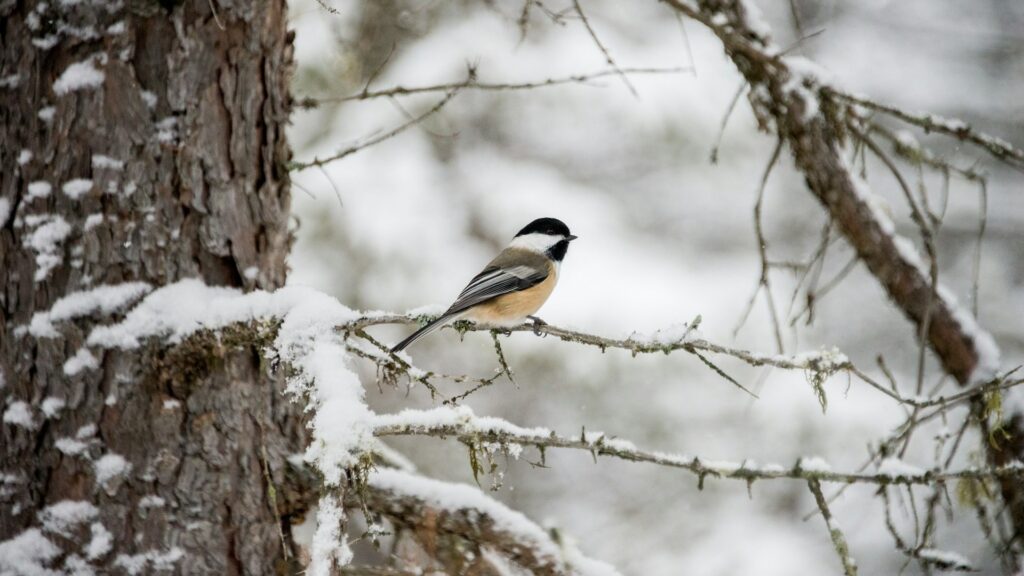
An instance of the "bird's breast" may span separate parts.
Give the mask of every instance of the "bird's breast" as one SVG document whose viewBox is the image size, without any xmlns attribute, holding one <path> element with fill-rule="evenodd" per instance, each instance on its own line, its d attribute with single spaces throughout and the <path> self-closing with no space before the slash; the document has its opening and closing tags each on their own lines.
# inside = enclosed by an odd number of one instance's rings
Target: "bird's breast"
<svg viewBox="0 0 1024 576">
<path fill-rule="evenodd" d="M 558 268 L 549 262 L 549 272 L 547 277 L 539 283 L 529 288 L 499 296 L 472 308 L 466 316 L 473 321 L 496 326 L 509 326 L 519 324 L 528 316 L 532 315 L 538 311 L 550 296 L 557 282 Z"/>
</svg>

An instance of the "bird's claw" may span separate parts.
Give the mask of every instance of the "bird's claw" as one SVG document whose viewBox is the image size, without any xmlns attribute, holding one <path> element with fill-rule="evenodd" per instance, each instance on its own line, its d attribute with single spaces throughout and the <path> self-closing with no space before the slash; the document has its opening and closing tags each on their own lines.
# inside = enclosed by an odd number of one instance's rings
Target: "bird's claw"
<svg viewBox="0 0 1024 576">
<path fill-rule="evenodd" d="M 533 321 L 533 331 L 536 335 L 540 336 L 540 327 L 547 325 L 547 322 L 538 317 L 530 315 L 526 317 Z"/>
</svg>

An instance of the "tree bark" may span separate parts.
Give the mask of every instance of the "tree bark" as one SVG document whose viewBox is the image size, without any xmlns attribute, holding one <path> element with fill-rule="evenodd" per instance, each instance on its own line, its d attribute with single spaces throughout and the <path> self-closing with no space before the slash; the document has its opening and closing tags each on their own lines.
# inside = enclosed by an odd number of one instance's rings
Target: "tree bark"
<svg viewBox="0 0 1024 576">
<path fill-rule="evenodd" d="M 301 513 L 302 503 L 283 498 L 287 456 L 306 446 L 301 408 L 281 397 L 282 384 L 262 363 L 260 343 L 204 334 L 169 350 L 155 345 L 132 351 L 103 351 L 84 344 L 92 326 L 110 321 L 108 308 L 61 316 L 49 336 L 27 327 L 64 297 L 106 285 L 143 281 L 154 288 L 188 277 L 247 290 L 279 288 L 285 281 L 290 199 L 284 126 L 288 116 L 292 51 L 284 0 L 236 3 L 228 0 L 155 1 L 129 0 L 123 3 L 0 2 L 0 283 L 0 373 L 4 420 L 0 429 L 0 543 L 45 539 L 58 549 L 26 561 L 54 569 L 88 565 L 99 573 L 265 574 L 286 571 L 290 515 Z M 68 522 L 43 521 L 62 516 L 54 505 L 65 500 L 87 504 Z"/>
</svg>

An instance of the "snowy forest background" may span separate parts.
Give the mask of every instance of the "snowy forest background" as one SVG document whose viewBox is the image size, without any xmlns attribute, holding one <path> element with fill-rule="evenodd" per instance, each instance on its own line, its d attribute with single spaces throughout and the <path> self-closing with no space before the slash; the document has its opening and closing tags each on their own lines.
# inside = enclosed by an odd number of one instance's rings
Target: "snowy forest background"
<svg viewBox="0 0 1024 576">
<path fill-rule="evenodd" d="M 549 322 L 614 337 L 652 332 L 702 316 L 701 333 L 711 341 L 767 353 L 778 351 L 762 293 L 744 327 L 734 334 L 758 281 L 760 262 L 753 225 L 753 206 L 775 140 L 760 132 L 743 97 L 721 137 L 716 164 L 709 160 L 727 109 L 742 81 L 716 38 L 692 21 L 682 23 L 663 4 L 596 1 L 584 5 L 598 35 L 620 67 L 686 68 L 679 73 L 630 75 L 636 94 L 616 75 L 578 84 L 519 91 L 461 91 L 443 109 L 397 137 L 333 163 L 295 175 L 294 213 L 299 224 L 288 284 L 315 287 L 354 307 L 395 311 L 448 302 L 470 276 L 526 222 L 541 215 L 562 218 L 580 238 L 570 252 L 555 294 L 539 315 Z M 854 470 L 906 414 L 891 399 L 841 374 L 828 380 L 826 414 L 802 372 L 752 368 L 724 360 L 722 366 L 761 398 L 751 399 L 689 355 L 637 357 L 520 333 L 503 345 L 519 389 L 504 380 L 467 398 L 474 412 L 569 433 L 603 431 L 651 448 L 723 460 L 792 463 L 802 456 L 820 456 L 835 469 Z M 572 536 L 584 551 L 630 574 L 836 574 L 834 550 L 813 502 L 802 482 L 754 483 L 707 480 L 701 492 L 694 477 L 669 469 L 553 450 L 542 470 L 520 459 L 501 463 L 497 499 Z M 964 120 L 1013 142 L 1024 142 L 1024 6 L 1008 0 L 964 4 L 950 1 L 790 2 L 759 2 L 777 43 L 824 66 L 837 86 L 910 110 L 924 110 Z M 605 58 L 574 14 L 551 18 L 565 6 L 535 3 L 523 28 L 522 3 L 399 1 L 330 3 L 339 13 L 330 15 L 314 1 L 293 1 L 290 18 L 296 34 L 295 98 L 331 99 L 376 89 L 460 82 L 472 66 L 481 82 L 532 82 L 608 69 Z M 837 348 L 876 373 L 879 353 L 911 394 L 919 351 L 912 328 L 863 266 L 859 265 L 817 303 L 809 325 L 803 298 L 792 299 L 799 272 L 772 271 L 773 294 L 783 320 L 786 353 Z M 953 162 L 988 172 L 988 205 L 978 305 L 980 321 L 1000 343 L 1004 368 L 1020 364 L 1024 347 L 1019 323 L 1024 307 L 1022 175 L 954 142 L 907 131 Z M 289 137 L 299 160 L 330 153 L 401 124 L 439 102 L 441 94 L 324 103 L 296 114 Z M 763 215 L 771 260 L 805 262 L 816 248 L 826 217 L 784 153 L 765 190 Z M 853 486 L 831 506 L 863 574 L 896 573 L 907 559 L 894 551 L 876 486 Z M 943 280 L 965 304 L 969 303 L 980 206 L 978 185 L 953 176 L 938 246 Z M 410 354 L 422 368 L 486 376 L 497 366 L 490 337 L 445 330 L 413 347 Z M 474 483 L 465 450 L 449 442 L 422 438 L 388 439 L 430 477 Z M 936 534 L 941 547 L 961 553 L 987 574 L 1000 568 L 971 511 L 963 509 Z M 872 190 L 886 198 L 900 230 L 914 231 L 896 182 L 879 161 L 867 161 Z M 367 397 L 378 413 L 432 405 L 424 390 L 374 390 Z M 915 436 L 903 461 L 928 468 L 942 422 L 933 422 Z M 853 251 L 841 240 L 831 246 L 821 277 L 823 283 L 847 266 Z M 982 464 L 982 438 L 971 430 L 955 462 Z M 898 527 L 914 526 L 913 512 L 905 501 L 893 505 Z M 942 178 L 922 170 L 933 202 L 941 205 Z M 409 330 L 378 327 L 374 334 L 391 343 Z M 357 560 L 375 557 L 370 546 L 357 546 Z M 929 359 L 928 388 L 939 379 Z M 1006 403 L 1024 406 L 1018 391 Z"/>
<path fill-rule="evenodd" d="M 933 574 L 955 570 L 1019 576 L 1024 560 L 1024 269 L 1024 113 L 1024 9 L 1019 2 L 734 0 L 445 2 L 408 0 L 0 1 L 0 575 L 305 574 L 312 576 L 712 574 Z M 562 218 L 577 236 L 540 324 L 500 332 L 466 324 L 442 330 L 397 356 L 387 348 L 445 307 L 468 279 L 526 223 L 543 215 Z"/>
</svg>

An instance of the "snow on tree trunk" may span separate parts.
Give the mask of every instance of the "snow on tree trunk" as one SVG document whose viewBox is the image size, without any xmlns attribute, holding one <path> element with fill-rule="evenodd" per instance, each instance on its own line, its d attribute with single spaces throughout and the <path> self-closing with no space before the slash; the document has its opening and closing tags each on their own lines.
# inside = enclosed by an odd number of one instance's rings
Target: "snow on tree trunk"
<svg viewBox="0 0 1024 576">
<path fill-rule="evenodd" d="M 153 288 L 193 276 L 211 285 L 272 289 L 284 284 L 289 236 L 288 148 L 283 131 L 289 108 L 288 83 L 292 60 L 284 0 L 241 3 L 195 0 L 186 2 L 0 2 L 0 302 L 0 572 L 43 568 L 111 573 L 265 574 L 285 568 L 288 516 L 302 511 L 282 491 L 288 456 L 306 446 L 300 408 L 281 397 L 282 382 L 270 376 L 257 341 L 202 334 L 170 349 L 106 350 L 86 345 L 88 333 Z"/>
</svg>

